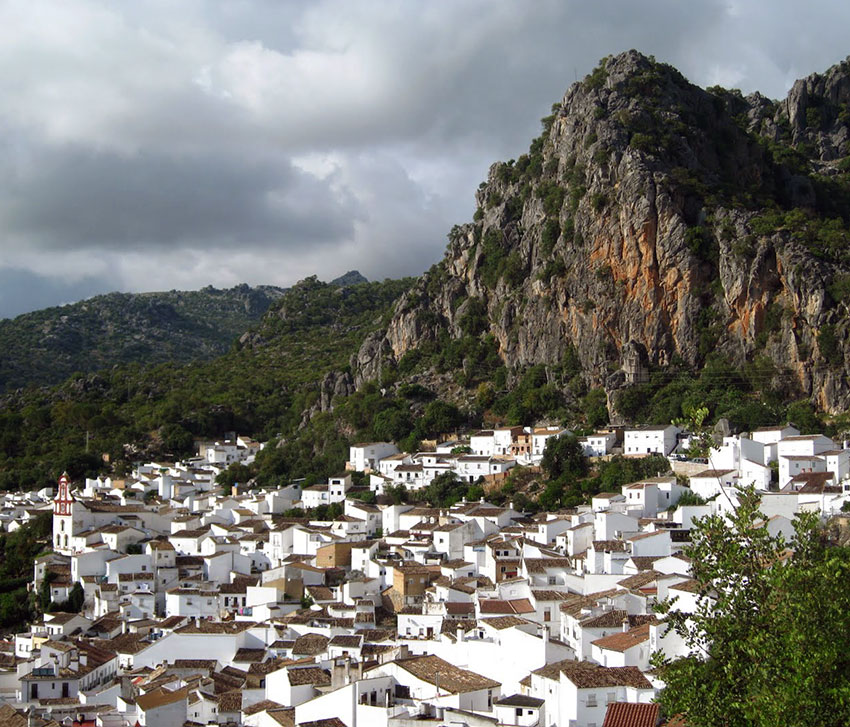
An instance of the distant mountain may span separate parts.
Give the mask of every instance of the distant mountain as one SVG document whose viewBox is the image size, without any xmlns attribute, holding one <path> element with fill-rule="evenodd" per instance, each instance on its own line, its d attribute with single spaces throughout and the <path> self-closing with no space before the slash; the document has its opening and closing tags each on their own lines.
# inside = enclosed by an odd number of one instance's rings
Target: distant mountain
<svg viewBox="0 0 850 727">
<path fill-rule="evenodd" d="M 369 282 L 367 278 L 362 275 L 359 271 L 353 270 L 329 282 L 331 286 L 344 287 Z"/>
<path fill-rule="evenodd" d="M 119 364 L 136 362 L 148 364 L 208 360 L 226 352 L 234 341 L 260 319 L 274 301 L 282 296 L 286 289 L 272 286 L 251 287 L 244 284 L 228 289 L 217 289 L 209 286 L 197 291 L 175 291 L 137 294 L 111 293 L 68 305 L 49 308 L 0 321 L 0 393 L 31 384 L 41 385 L 57 383 L 76 372 L 91 372 Z"/>
</svg>

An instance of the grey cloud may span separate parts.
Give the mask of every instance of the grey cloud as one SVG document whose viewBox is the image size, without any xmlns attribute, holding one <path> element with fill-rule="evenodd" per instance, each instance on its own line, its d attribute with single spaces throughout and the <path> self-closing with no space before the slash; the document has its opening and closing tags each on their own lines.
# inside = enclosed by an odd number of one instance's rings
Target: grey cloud
<svg viewBox="0 0 850 727">
<path fill-rule="evenodd" d="M 118 249 L 157 248 L 183 243 L 216 247 L 235 244 L 297 246 L 327 244 L 350 235 L 356 211 L 349 200 L 330 190 L 328 181 L 322 181 L 293 167 L 286 158 L 252 159 L 214 149 L 205 157 L 171 155 L 152 150 L 129 156 L 77 147 L 57 149 L 41 147 L 25 166 L 0 181 L 0 218 L 8 241 L 17 244 L 21 238 L 30 245 L 48 250 L 76 249 L 81 247 Z"/>
</svg>

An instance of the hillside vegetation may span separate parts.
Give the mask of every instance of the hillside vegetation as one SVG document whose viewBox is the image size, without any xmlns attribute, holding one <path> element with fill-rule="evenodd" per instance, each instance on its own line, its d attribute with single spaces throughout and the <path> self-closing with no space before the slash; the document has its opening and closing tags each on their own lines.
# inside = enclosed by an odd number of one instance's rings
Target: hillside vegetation
<svg viewBox="0 0 850 727">
<path fill-rule="evenodd" d="M 208 362 L 121 365 L 96 373 L 75 375 L 53 388 L 29 389 L 6 395 L 0 407 L 0 489 L 46 484 L 66 469 L 74 478 L 108 469 L 122 473 L 133 460 L 158 456 L 181 456 L 192 452 L 193 437 L 217 437 L 234 430 L 265 439 L 297 431 L 305 411 L 321 403 L 321 375 L 346 367 L 350 355 L 366 334 L 382 325 L 393 301 L 413 282 L 409 280 L 362 283 L 340 288 L 311 278 L 297 284 L 273 304 L 259 324 L 226 354 Z"/>
<path fill-rule="evenodd" d="M 259 320 L 273 302 L 283 294 L 283 289 L 270 286 L 250 287 L 244 284 L 228 289 L 204 288 L 197 291 L 177 291 L 138 294 L 116 293 L 98 296 L 73 304 L 45 309 L 0 321 L 0 393 L 29 385 L 56 384 L 77 372 L 88 373 L 115 365 L 135 362 L 153 364 L 168 362 L 179 363 L 211 359 L 226 352 L 236 338 Z"/>
</svg>

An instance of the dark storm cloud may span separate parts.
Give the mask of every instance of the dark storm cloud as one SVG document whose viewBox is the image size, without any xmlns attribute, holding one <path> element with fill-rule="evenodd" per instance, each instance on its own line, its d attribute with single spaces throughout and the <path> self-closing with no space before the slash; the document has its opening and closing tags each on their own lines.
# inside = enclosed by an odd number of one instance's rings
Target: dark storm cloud
<svg viewBox="0 0 850 727">
<path fill-rule="evenodd" d="M 331 192 L 329 184 L 293 167 L 286 158 L 247 161 L 220 151 L 202 157 L 168 154 L 152 150 L 128 156 L 76 147 L 40 151 L 22 170 L 0 181 L 0 209 L 4 208 L 4 233 L 10 240 L 23 240 L 32 247 L 55 251 L 82 248 L 124 250 L 138 248 L 156 249 L 183 243 L 216 247 L 242 244 L 263 247 L 315 248 L 351 235 L 356 211 L 348 201 Z"/>
<path fill-rule="evenodd" d="M 539 0 L 535 2 L 477 0 L 381 3 L 364 0 L 332 0 L 312 2 L 195 0 L 177 4 L 163 0 L 105 3 L 98 0 L 10 0 L 0 5 L 0 270 L 11 281 L 30 271 L 34 276 L 15 293 L 21 310 L 99 291 L 100 280 L 112 280 L 111 289 L 163 289 L 248 282 L 288 284 L 311 273 L 327 279 L 355 267 L 371 278 L 419 273 L 441 257 L 449 228 L 472 217 L 474 191 L 492 162 L 518 156 L 539 131 L 539 118 L 605 55 L 634 48 L 675 65 L 695 83 L 728 85 L 781 97 L 795 78 L 827 67 L 845 56 L 850 6 L 827 2 L 793 3 L 729 2 Z"/>
</svg>

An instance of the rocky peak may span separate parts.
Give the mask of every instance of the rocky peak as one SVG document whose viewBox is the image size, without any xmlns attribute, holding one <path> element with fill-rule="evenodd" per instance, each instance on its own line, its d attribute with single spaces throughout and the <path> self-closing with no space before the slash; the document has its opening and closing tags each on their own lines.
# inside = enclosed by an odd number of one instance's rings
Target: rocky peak
<svg viewBox="0 0 850 727">
<path fill-rule="evenodd" d="M 821 164 L 833 154 L 845 153 L 847 63 L 796 84 L 783 104 L 718 88 L 702 89 L 688 82 L 676 69 L 633 51 L 604 59 L 584 80 L 573 85 L 543 121 L 543 132 L 518 159 L 494 164 L 477 191 L 474 221 L 452 229 L 446 254 L 398 303 L 386 331 L 367 340 L 352 363 L 357 384 L 377 376 L 379 364 L 398 363 L 401 369 L 460 366 L 460 378 L 470 386 L 487 380 L 499 360 L 511 377 L 538 363 L 555 372 L 576 351 L 585 383 L 612 391 L 628 384 L 621 367 L 627 351 L 645 350 L 648 366 L 662 369 L 674 363 L 698 369 L 710 354 L 720 353 L 736 366 L 766 354 L 785 376 L 792 376 L 798 394 L 813 395 L 825 410 L 850 404 L 844 355 L 821 343 L 824 325 L 835 340 L 846 341 L 849 311 L 830 282 L 848 276 L 847 222 L 850 215 L 846 159 L 831 170 L 838 177 L 826 179 Z M 815 137 L 810 124 L 794 135 L 807 108 L 825 109 Z"/>
</svg>

